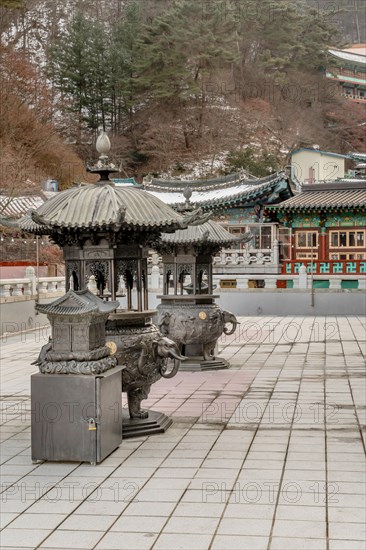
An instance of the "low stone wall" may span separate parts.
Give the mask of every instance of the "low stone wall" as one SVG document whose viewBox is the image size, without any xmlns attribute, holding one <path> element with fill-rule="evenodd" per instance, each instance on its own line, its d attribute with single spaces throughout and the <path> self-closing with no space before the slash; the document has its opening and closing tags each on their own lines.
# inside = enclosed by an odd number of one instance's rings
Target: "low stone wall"
<svg viewBox="0 0 366 550">
<path fill-rule="evenodd" d="M 222 309 L 226 309 L 239 316 L 274 315 L 359 315 L 364 316 L 366 309 L 366 292 L 362 290 L 343 290 L 321 289 L 308 290 L 292 289 L 216 289 L 215 293 L 219 295 L 217 302 Z M 149 303 L 151 308 L 155 308 L 160 302 L 156 297 L 162 291 L 149 294 Z"/>
<path fill-rule="evenodd" d="M 3 340 L 8 335 L 16 333 L 25 333 L 30 330 L 38 328 L 43 331 L 42 327 L 48 324 L 47 316 L 40 314 L 35 311 L 35 299 L 31 297 L 26 297 L 27 299 L 6 302 L 1 304 L 1 313 L 0 334 Z M 41 300 L 49 302 L 55 300 L 55 295 L 53 293 L 52 298 Z"/>
<path fill-rule="evenodd" d="M 364 290 L 344 290 L 316 289 L 312 290 L 286 289 L 237 289 L 229 290 L 219 289 L 220 298 L 216 301 L 221 307 L 241 316 L 262 315 L 297 315 L 306 316 L 318 315 L 322 316 L 339 315 L 365 315 L 366 307 L 366 294 Z"/>
<path fill-rule="evenodd" d="M 308 316 L 319 315 L 323 316 L 338 315 L 357 315 L 364 316 L 366 309 L 366 294 L 364 290 L 346 290 L 316 289 L 312 292 L 311 290 L 287 289 L 217 289 L 218 298 L 217 302 L 222 308 L 230 311 L 239 316 L 274 315 L 293 315 Z M 35 299 L 31 296 L 24 296 L 16 300 L 1 304 L 1 318 L 0 331 L 1 335 L 27 331 L 48 324 L 47 317 L 41 314 L 36 314 L 35 307 Z M 149 307 L 154 310 L 161 301 L 156 297 L 162 291 L 151 291 L 149 295 Z M 55 299 L 57 295 L 53 294 L 43 297 L 42 301 L 49 302 Z"/>
</svg>

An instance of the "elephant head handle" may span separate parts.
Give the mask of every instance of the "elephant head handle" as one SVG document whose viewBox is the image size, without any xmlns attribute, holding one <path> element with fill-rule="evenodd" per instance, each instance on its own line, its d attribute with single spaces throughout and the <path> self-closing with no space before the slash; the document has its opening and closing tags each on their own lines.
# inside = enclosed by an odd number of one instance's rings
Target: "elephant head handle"
<svg viewBox="0 0 366 550">
<path fill-rule="evenodd" d="M 224 322 L 224 326 L 223 331 L 225 335 L 229 335 L 233 334 L 236 330 L 238 324 L 240 324 L 237 320 L 235 315 L 232 313 L 224 310 L 222 313 L 223 322 Z M 226 324 L 230 324 L 232 325 L 231 329 L 229 329 L 225 326 Z"/>
<path fill-rule="evenodd" d="M 141 351 L 137 364 L 137 369 L 140 375 L 145 375 L 144 370 L 145 367 L 148 360 L 149 354 L 150 353 L 148 344 L 142 340 L 141 341 L 140 343 Z"/>
<path fill-rule="evenodd" d="M 161 337 L 154 341 L 153 344 L 155 351 L 156 356 L 161 358 L 163 361 L 160 367 L 160 373 L 163 378 L 171 378 L 175 376 L 179 370 L 180 362 L 186 359 L 180 353 L 178 347 L 176 343 L 170 339 L 166 337 Z M 174 361 L 174 365 L 171 371 L 167 373 L 167 360 L 171 357 Z"/>
</svg>

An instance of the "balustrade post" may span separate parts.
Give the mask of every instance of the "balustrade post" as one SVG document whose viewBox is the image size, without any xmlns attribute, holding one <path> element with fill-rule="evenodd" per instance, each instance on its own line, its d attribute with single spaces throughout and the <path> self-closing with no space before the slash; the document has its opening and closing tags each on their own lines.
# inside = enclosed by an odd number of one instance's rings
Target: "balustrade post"
<svg viewBox="0 0 366 550">
<path fill-rule="evenodd" d="M 237 281 L 237 288 L 242 289 L 248 289 L 248 277 L 244 276 L 238 276 L 236 277 Z"/>
<path fill-rule="evenodd" d="M 362 277 L 364 278 L 359 278 L 358 281 L 358 289 L 361 290 L 366 290 L 366 277 Z"/>
<path fill-rule="evenodd" d="M 25 277 L 30 280 L 31 285 L 30 290 L 31 288 L 31 293 L 32 295 L 36 294 L 36 288 L 37 284 L 35 271 L 34 267 L 30 266 L 28 266 L 25 271 Z"/>
<path fill-rule="evenodd" d="M 23 287 L 24 283 L 16 283 L 13 288 L 13 296 L 22 296 L 23 294 Z"/>
<path fill-rule="evenodd" d="M 330 276 L 329 278 L 330 286 L 329 284 L 329 289 L 333 289 L 337 290 L 341 289 L 341 278 Z"/>
<path fill-rule="evenodd" d="M 124 280 L 122 275 L 120 275 L 119 278 L 119 283 L 117 292 L 118 296 L 125 296 L 126 294 L 126 290 Z"/>
<path fill-rule="evenodd" d="M 268 289 L 276 289 L 277 287 L 277 279 L 275 278 L 269 277 L 265 277 L 264 282 L 265 280 L 265 288 Z"/>
<path fill-rule="evenodd" d="M 57 291 L 57 281 L 49 281 L 47 284 L 47 293 L 56 293 Z"/>
<path fill-rule="evenodd" d="M 37 292 L 41 295 L 42 294 L 47 294 L 47 282 L 41 281 L 39 281 L 38 286 L 39 292 Z"/>
<path fill-rule="evenodd" d="M 58 281 L 57 285 L 58 287 L 58 291 L 64 293 L 65 293 L 65 289 L 66 283 L 65 279 L 60 280 L 62 281 Z"/>
<path fill-rule="evenodd" d="M 89 279 L 87 287 L 89 291 L 96 295 L 98 290 L 97 287 L 95 277 L 96 276 L 92 275 L 89 278 Z"/>
<path fill-rule="evenodd" d="M 24 283 L 24 295 L 27 296 L 31 296 L 33 294 L 32 289 L 32 285 L 31 281 Z"/>
<path fill-rule="evenodd" d="M 298 288 L 301 289 L 307 289 L 308 287 L 308 277 L 306 268 L 303 264 L 299 269 L 298 284 Z"/>
<path fill-rule="evenodd" d="M 159 287 L 160 271 L 158 265 L 154 264 L 152 267 L 150 279 L 150 288 L 155 290 L 160 288 Z"/>
<path fill-rule="evenodd" d="M 9 297 L 11 296 L 10 292 L 11 286 L 10 284 L 1 284 L 0 282 L 0 297 Z"/>
<path fill-rule="evenodd" d="M 277 265 L 279 264 L 279 242 L 276 238 L 273 242 L 273 262 L 276 266 Z"/>
</svg>

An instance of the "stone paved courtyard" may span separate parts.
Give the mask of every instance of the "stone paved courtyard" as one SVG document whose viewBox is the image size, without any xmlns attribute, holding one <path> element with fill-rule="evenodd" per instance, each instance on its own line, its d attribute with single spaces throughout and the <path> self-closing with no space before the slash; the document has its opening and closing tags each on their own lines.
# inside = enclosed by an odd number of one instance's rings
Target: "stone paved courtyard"
<svg viewBox="0 0 366 550">
<path fill-rule="evenodd" d="M 365 549 L 365 446 L 361 430 L 365 423 L 365 320 L 358 317 L 255 317 L 242 319 L 236 335 L 221 341 L 222 356 L 232 362 L 230 370 L 200 373 L 181 372 L 174 378 L 156 383 L 145 406 L 172 415 L 175 423 L 165 434 L 126 441 L 100 465 L 69 463 L 32 464 L 30 457 L 30 374 L 38 370 L 30 365 L 48 336 L 44 330 L 3 339 L 1 369 L 2 413 L 2 517 L 1 548 L 159 550 L 165 549 L 334 550 Z"/>
</svg>

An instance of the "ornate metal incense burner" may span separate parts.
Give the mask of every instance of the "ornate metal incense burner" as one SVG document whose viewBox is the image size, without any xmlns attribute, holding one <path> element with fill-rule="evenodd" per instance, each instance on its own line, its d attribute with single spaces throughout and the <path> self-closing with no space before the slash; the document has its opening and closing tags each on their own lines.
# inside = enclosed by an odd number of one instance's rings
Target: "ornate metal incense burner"
<svg viewBox="0 0 366 550">
<path fill-rule="evenodd" d="M 141 400 L 147 397 L 151 385 L 161 377 L 175 376 L 181 356 L 175 344 L 162 337 L 152 323 L 148 305 L 147 266 L 148 249 L 159 239 L 162 232 L 170 232 L 184 228 L 202 216 L 201 211 L 196 211 L 186 216 L 179 214 L 159 200 L 136 185 L 115 186 L 109 179 L 109 174 L 117 171 L 115 166 L 108 162 L 109 138 L 103 133 L 98 137 L 97 146 L 101 158 L 87 170 L 99 174 L 101 179 L 95 184 L 83 184 L 63 191 L 24 218 L 20 224 L 23 231 L 50 235 L 51 239 L 63 249 L 66 267 L 66 290 L 86 290 L 91 279 L 100 298 L 114 300 L 120 298 L 117 312 L 107 323 L 106 329 L 109 340 L 118 340 L 116 357 L 119 364 L 125 366 L 122 377 L 123 389 L 128 395 L 130 415 L 132 419 L 143 419 L 148 413 L 140 408 Z M 94 353 L 76 347 L 65 356 L 54 350 L 44 349 L 39 360 L 41 369 L 50 372 L 93 371 Z M 170 356 L 176 361 L 170 374 L 166 369 L 166 360 Z M 104 352 L 100 349 L 100 364 L 100 368 L 107 368 L 109 359 L 102 356 Z M 126 289 L 125 299 L 119 291 L 121 279 Z"/>
<path fill-rule="evenodd" d="M 164 290 L 158 310 L 158 325 L 161 333 L 175 341 L 186 360 L 181 366 L 181 370 L 199 370 L 223 368 L 228 366 L 228 362 L 215 356 L 217 341 L 223 333 L 229 335 L 234 333 L 238 323 L 235 316 L 229 312 L 221 310 L 215 302 L 216 295 L 213 295 L 212 272 L 212 258 L 222 247 L 239 240 L 213 221 L 209 220 L 200 225 L 193 225 L 184 230 L 179 230 L 173 234 L 163 234 L 157 250 L 163 255 Z M 246 234 L 245 240 L 252 239 L 251 234 Z M 232 325 L 228 329 L 227 324 Z"/>
<path fill-rule="evenodd" d="M 186 351 L 187 347 L 198 356 L 202 353 L 204 360 L 208 362 L 215 360 L 215 348 L 218 340 L 222 334 L 230 335 L 235 332 L 238 322 L 235 316 L 231 313 L 223 310 L 216 304 L 178 304 L 165 304 L 159 308 L 159 318 L 158 325 L 161 333 L 171 337 Z M 231 324 L 231 328 L 227 328 L 226 324 Z"/>
</svg>

